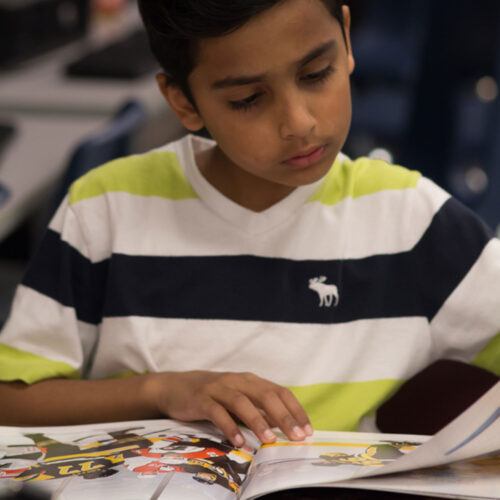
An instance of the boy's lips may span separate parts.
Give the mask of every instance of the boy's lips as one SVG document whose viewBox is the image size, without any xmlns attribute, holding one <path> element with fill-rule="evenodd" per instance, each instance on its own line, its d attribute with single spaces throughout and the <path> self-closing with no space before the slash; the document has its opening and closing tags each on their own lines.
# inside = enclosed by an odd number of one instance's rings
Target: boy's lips
<svg viewBox="0 0 500 500">
<path fill-rule="evenodd" d="M 298 167 L 306 167 L 311 165 L 315 163 L 321 159 L 325 150 L 325 146 L 323 145 L 312 147 L 300 152 L 294 156 L 287 159 L 283 162 L 291 166 Z"/>
</svg>

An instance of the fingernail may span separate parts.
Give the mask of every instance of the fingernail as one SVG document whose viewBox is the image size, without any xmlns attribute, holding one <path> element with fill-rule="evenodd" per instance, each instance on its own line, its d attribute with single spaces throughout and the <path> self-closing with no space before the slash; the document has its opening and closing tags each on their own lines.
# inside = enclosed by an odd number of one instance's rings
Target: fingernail
<svg viewBox="0 0 500 500">
<path fill-rule="evenodd" d="M 266 441 L 274 441 L 276 438 L 276 436 L 274 432 L 270 429 L 266 429 L 263 433 L 263 436 Z"/>
<path fill-rule="evenodd" d="M 308 423 L 304 426 L 304 430 L 307 436 L 312 436 L 313 434 L 313 430 L 312 425 Z"/>
<path fill-rule="evenodd" d="M 298 426 L 294 426 L 292 430 L 292 432 L 297 439 L 301 439 L 305 438 L 305 434 L 303 430 Z"/>
<path fill-rule="evenodd" d="M 242 435 L 240 434 L 236 434 L 238 435 L 235 435 L 233 442 L 237 447 L 240 447 L 244 445 L 245 441 Z"/>
</svg>

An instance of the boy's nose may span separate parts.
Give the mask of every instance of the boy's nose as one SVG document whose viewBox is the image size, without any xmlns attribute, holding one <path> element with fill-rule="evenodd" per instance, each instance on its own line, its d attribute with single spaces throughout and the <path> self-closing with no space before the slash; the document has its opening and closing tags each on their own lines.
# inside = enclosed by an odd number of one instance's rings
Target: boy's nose
<svg viewBox="0 0 500 500">
<path fill-rule="evenodd" d="M 295 97 L 284 102 L 278 111 L 279 128 L 280 136 L 284 139 L 298 137 L 302 138 L 311 135 L 316 125 L 316 120 L 314 116 L 304 100 L 299 97 Z"/>
</svg>

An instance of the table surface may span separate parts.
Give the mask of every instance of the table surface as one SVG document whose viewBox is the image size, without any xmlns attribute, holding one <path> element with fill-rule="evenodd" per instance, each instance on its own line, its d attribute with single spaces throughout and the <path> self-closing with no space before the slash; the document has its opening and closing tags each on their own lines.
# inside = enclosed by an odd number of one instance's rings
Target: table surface
<svg viewBox="0 0 500 500">
<path fill-rule="evenodd" d="M 3 67 L 0 73 L 0 111 L 48 112 L 108 115 L 116 110 L 119 105 L 132 96 L 141 101 L 149 110 L 154 111 L 163 100 L 157 88 L 154 72 L 137 79 L 128 80 L 80 78 L 67 77 L 64 73 L 65 65 L 92 48 L 101 46 L 121 37 L 139 26 L 140 22 L 137 7 L 133 5 L 122 15 L 108 21 L 93 22 L 91 29 L 86 37 L 9 69 Z"/>
<path fill-rule="evenodd" d="M 27 214 L 49 195 L 48 191 L 57 181 L 61 175 L 76 140 L 98 129 L 105 122 L 102 117 L 47 116 L 35 114 L 14 115 L 5 116 L 16 125 L 16 133 L 12 140 L 3 153 L 0 159 L 0 182 L 10 191 L 10 196 L 0 207 L 0 240 L 22 221 Z"/>
<path fill-rule="evenodd" d="M 0 71 L 0 121 L 14 122 L 17 132 L 0 156 L 0 183 L 11 193 L 6 201 L 0 202 L 0 242 L 4 238 L 51 195 L 76 145 L 90 135 L 98 131 L 128 99 L 138 100 L 146 109 L 149 119 L 134 138 L 132 152 L 140 152 L 177 138 L 186 132 L 157 88 L 154 72 L 136 80 L 95 79 L 66 78 L 63 70 L 67 62 L 86 49 L 105 44 L 136 28 L 139 22 L 137 8 L 132 4 L 131 8 L 116 20 L 97 23 L 86 38 L 26 62 L 16 68 Z"/>
</svg>

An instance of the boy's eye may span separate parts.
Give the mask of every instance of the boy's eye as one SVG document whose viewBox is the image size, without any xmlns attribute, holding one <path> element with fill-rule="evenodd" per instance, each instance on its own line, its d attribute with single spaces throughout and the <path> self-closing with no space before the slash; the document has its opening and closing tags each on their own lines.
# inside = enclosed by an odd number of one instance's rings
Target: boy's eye
<svg viewBox="0 0 500 500">
<path fill-rule="evenodd" d="M 329 65 L 320 71 L 308 74 L 302 77 L 300 79 L 306 83 L 320 83 L 329 77 L 334 71 L 333 66 Z"/>
<path fill-rule="evenodd" d="M 232 109 L 239 110 L 247 111 L 257 105 L 260 97 L 262 96 L 262 92 L 257 92 L 243 99 L 234 101 L 229 101 L 229 104 Z M 307 74 L 299 79 L 302 81 L 309 84 L 318 84 L 322 82 L 328 78 L 334 71 L 333 67 L 329 64 L 328 66 L 317 72 Z"/>
<path fill-rule="evenodd" d="M 239 110 L 248 110 L 257 104 L 258 100 L 258 99 L 261 95 L 261 93 L 255 93 L 246 98 L 240 100 L 234 101 L 229 101 L 230 106 L 234 109 Z"/>
</svg>

